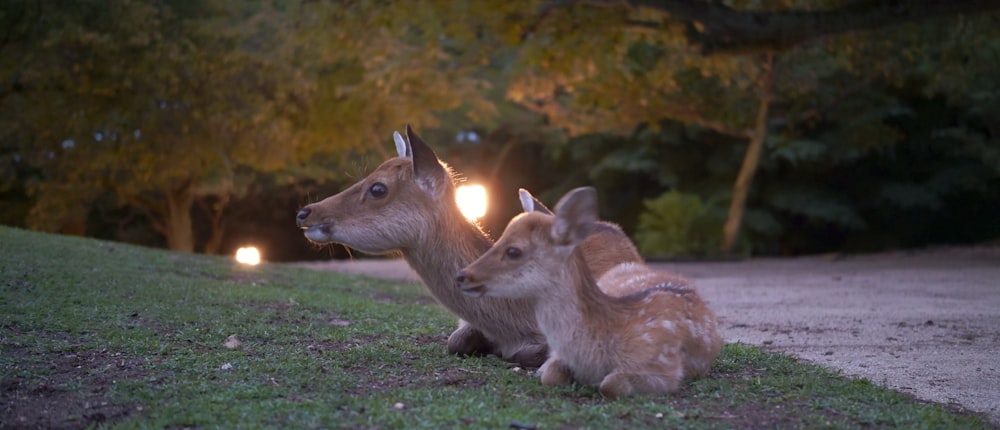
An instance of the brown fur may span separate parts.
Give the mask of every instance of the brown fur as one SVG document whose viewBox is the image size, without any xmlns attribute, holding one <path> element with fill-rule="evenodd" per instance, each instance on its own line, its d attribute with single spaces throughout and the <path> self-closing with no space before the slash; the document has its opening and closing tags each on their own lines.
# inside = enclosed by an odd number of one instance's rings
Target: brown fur
<svg viewBox="0 0 1000 430">
<path fill-rule="evenodd" d="M 536 322 L 532 305 L 526 300 L 494 298 L 480 300 L 466 296 L 454 287 L 454 274 L 489 248 L 493 243 L 477 226 L 463 217 L 455 201 L 453 179 L 450 171 L 421 139 L 407 127 L 407 141 L 396 141 L 400 156 L 386 161 L 368 176 L 340 193 L 304 207 L 297 216 L 298 225 L 309 239 L 318 243 L 340 243 L 367 253 L 382 254 L 399 251 L 421 278 L 437 301 L 460 318 L 458 329 L 449 336 L 448 349 L 451 354 L 466 355 L 495 354 L 506 360 L 537 368 L 547 358 L 547 346 Z M 594 252 L 595 267 L 609 268 L 618 262 L 641 260 L 629 238 L 619 229 L 594 236 L 602 244 L 615 243 L 615 255 Z M 371 192 L 376 183 L 384 185 L 387 194 L 379 198 Z"/>
<path fill-rule="evenodd" d="M 531 300 L 535 304 L 536 318 L 550 345 L 550 358 L 542 367 L 541 383 L 552 385 L 566 384 L 572 381 L 599 386 L 602 393 L 611 398 L 641 393 L 675 392 L 684 379 L 706 374 L 721 349 L 722 341 L 717 331 L 715 315 L 686 281 L 671 273 L 654 271 L 640 262 L 620 263 L 595 281 L 587 267 L 580 244 L 596 220 L 596 195 L 591 188 L 574 190 L 561 200 L 554 216 L 537 213 L 522 214 L 511 221 L 503 235 L 491 249 L 459 273 L 459 286 L 468 294 L 503 298 Z M 613 296 L 602 291 L 631 292 Z"/>
</svg>

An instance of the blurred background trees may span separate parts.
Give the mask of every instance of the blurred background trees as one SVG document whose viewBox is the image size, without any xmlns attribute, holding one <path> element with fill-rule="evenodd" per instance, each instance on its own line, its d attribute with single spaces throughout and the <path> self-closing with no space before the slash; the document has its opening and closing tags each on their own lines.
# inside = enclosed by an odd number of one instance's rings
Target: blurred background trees
<svg viewBox="0 0 1000 430">
<path fill-rule="evenodd" d="M 293 226 L 296 207 L 338 191 L 392 155 L 391 132 L 410 122 L 468 180 L 483 182 L 491 191 L 491 211 L 481 222 L 496 236 L 517 209 L 516 188 L 525 186 L 551 204 L 567 189 L 590 184 L 600 189 L 603 217 L 622 224 L 649 257 L 760 255 L 866 251 L 937 244 L 985 242 L 1000 237 L 1000 105 L 1000 17 L 993 2 L 921 0 L 901 3 L 866 0 L 674 1 L 311 1 L 74 1 L 55 4 L 34 0 L 12 0 L 0 6 L 0 189 L 5 224 L 210 253 L 229 252 L 243 241 L 263 244 L 271 260 L 323 257 L 339 251 L 312 249 Z"/>
</svg>

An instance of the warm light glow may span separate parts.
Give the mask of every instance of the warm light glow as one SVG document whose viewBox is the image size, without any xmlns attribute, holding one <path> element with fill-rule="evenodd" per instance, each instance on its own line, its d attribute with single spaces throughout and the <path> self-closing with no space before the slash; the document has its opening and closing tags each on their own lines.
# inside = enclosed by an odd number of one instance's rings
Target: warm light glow
<svg viewBox="0 0 1000 430">
<path fill-rule="evenodd" d="M 464 216 L 471 220 L 477 219 L 485 215 L 487 208 L 487 193 L 485 188 L 480 185 L 471 184 L 459 186 L 456 191 L 456 200 L 459 207 Z"/>
<path fill-rule="evenodd" d="M 251 265 L 258 265 L 261 261 L 261 256 L 259 250 L 255 247 L 249 246 L 251 247 L 242 247 L 237 250 L 235 256 L 236 261 L 242 264 Z"/>
</svg>

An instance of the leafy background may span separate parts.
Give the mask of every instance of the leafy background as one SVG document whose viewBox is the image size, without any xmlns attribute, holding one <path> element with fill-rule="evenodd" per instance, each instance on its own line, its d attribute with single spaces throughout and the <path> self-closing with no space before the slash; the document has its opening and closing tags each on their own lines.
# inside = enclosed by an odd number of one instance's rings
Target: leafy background
<svg viewBox="0 0 1000 430">
<path fill-rule="evenodd" d="M 932 1 L 906 2 L 904 14 L 869 1 L 812 0 L 639 2 L 443 1 L 398 2 L 256 1 L 231 0 L 150 2 L 78 0 L 58 3 L 12 0 L 0 7 L 0 196 L 3 224 L 206 253 L 228 253 L 246 241 L 261 245 L 273 261 L 345 256 L 344 249 L 313 249 L 294 228 L 292 215 L 299 206 L 339 191 L 392 155 L 391 132 L 411 123 L 461 174 L 490 188 L 493 208 L 481 223 L 496 236 L 517 209 L 516 188 L 527 187 L 550 203 L 572 187 L 591 184 L 600 190 L 603 217 L 621 224 L 650 257 L 703 257 L 873 251 L 892 248 L 992 241 L 1000 235 L 1000 146 L 997 142 L 1000 15 L 982 2 L 955 1 L 932 11 Z M 766 36 L 787 26 L 795 40 Z M 726 32 L 744 30 L 761 37 L 736 37 Z M 733 186 L 748 174 L 748 187 Z"/>
</svg>

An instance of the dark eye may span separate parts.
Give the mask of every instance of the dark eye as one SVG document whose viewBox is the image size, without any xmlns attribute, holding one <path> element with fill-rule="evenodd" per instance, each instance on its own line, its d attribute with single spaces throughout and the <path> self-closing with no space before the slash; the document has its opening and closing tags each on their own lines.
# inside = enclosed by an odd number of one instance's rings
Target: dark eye
<svg viewBox="0 0 1000 430">
<path fill-rule="evenodd" d="M 508 247 L 505 251 L 505 255 L 509 258 L 513 259 L 517 259 L 521 257 L 522 255 L 522 251 L 520 248 L 512 247 Z"/>
<path fill-rule="evenodd" d="M 385 184 L 381 183 L 375 183 L 369 188 L 369 193 L 372 197 L 377 199 L 385 197 L 387 195 L 388 189 Z"/>
</svg>

